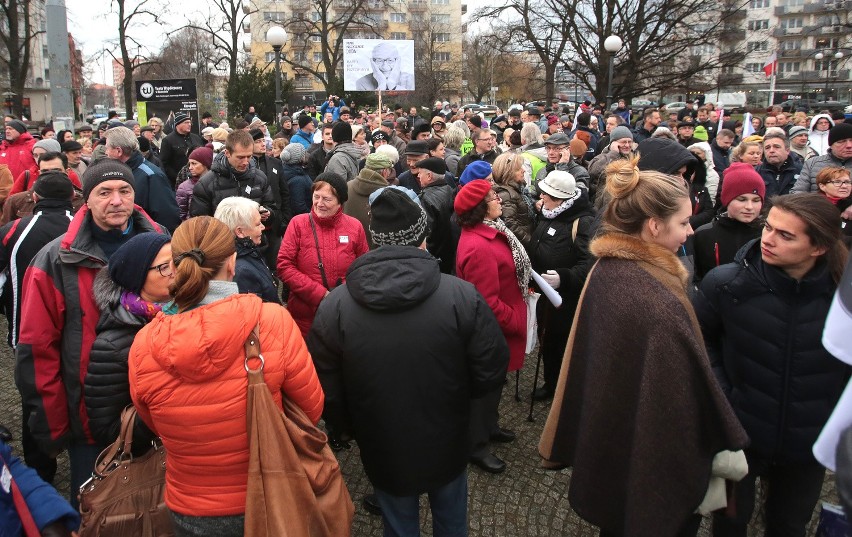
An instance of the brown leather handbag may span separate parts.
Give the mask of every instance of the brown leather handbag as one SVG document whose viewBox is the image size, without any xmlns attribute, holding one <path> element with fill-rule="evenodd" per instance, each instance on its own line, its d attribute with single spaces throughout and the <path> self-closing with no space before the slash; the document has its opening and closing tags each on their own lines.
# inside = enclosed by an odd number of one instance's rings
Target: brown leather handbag
<svg viewBox="0 0 852 537">
<path fill-rule="evenodd" d="M 98 456 L 92 477 L 81 486 L 79 494 L 80 511 L 82 520 L 79 532 L 79 537 L 171 537 L 175 535 L 170 515 L 164 501 L 166 455 L 164 447 L 158 442 L 142 457 L 134 457 L 131 452 L 133 427 L 137 414 L 136 409 L 131 404 L 122 412 L 120 434 L 116 441 Z"/>
<path fill-rule="evenodd" d="M 264 359 L 261 355 L 258 334 L 260 329 L 256 328 L 245 342 L 246 357 L 245 366 L 248 376 L 247 421 L 249 460 L 244 535 L 254 537 L 346 537 L 350 535 L 354 508 L 335 456 L 327 444 L 327 435 L 317 428 L 297 405 L 283 397 L 283 412 L 277 407 L 263 378 Z M 249 367 L 254 358 L 261 362 L 257 370 Z"/>
</svg>

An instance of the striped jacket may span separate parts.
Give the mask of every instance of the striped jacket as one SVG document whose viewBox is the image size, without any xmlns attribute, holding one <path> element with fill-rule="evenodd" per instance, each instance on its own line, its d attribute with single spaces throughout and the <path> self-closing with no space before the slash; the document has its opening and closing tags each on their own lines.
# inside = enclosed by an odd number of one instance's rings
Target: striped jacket
<svg viewBox="0 0 852 537">
<path fill-rule="evenodd" d="M 0 228 L 0 264 L 3 302 L 9 326 L 8 341 L 13 349 L 17 344 L 21 303 L 21 290 L 26 269 L 34 257 L 45 245 L 66 232 L 73 215 L 71 201 L 44 199 L 35 205 L 33 214 L 10 222 Z"/>
<path fill-rule="evenodd" d="M 88 207 L 84 206 L 75 215 L 66 233 L 48 244 L 35 256 L 24 276 L 21 301 L 21 319 L 16 355 L 15 380 L 21 394 L 25 417 L 32 433 L 44 452 L 56 452 L 71 443 L 94 443 L 88 427 L 88 419 L 82 393 L 82 383 L 87 371 L 90 350 L 96 336 L 96 328 L 100 315 L 92 290 L 94 278 L 99 270 L 107 265 L 108 259 L 92 235 L 93 223 Z M 131 217 L 134 234 L 146 232 L 168 233 L 137 205 Z"/>
</svg>

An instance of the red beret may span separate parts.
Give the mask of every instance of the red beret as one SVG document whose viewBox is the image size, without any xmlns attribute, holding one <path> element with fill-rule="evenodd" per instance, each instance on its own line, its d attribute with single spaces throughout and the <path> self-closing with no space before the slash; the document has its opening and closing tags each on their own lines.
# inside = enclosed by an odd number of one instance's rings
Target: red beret
<svg viewBox="0 0 852 537">
<path fill-rule="evenodd" d="M 456 213 L 460 215 L 469 211 L 476 207 L 487 195 L 491 190 L 491 183 L 483 179 L 476 179 L 462 186 L 456 196 L 454 203 L 454 209 Z"/>
</svg>

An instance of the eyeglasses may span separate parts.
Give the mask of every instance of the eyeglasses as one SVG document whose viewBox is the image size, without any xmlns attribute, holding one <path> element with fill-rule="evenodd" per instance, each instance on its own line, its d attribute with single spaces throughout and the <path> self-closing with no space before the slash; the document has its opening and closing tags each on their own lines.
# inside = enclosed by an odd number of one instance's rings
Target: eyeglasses
<svg viewBox="0 0 852 537">
<path fill-rule="evenodd" d="M 833 180 L 827 182 L 834 186 L 837 187 L 849 186 L 852 185 L 852 180 Z"/>
<path fill-rule="evenodd" d="M 174 273 L 173 261 L 170 261 L 157 265 L 149 267 L 147 271 L 157 270 L 159 274 L 163 277 L 171 277 Z"/>
<path fill-rule="evenodd" d="M 498 201 L 498 202 L 502 203 L 502 201 L 500 197 L 496 195 L 493 195 L 493 196 L 486 198 L 486 202 Z"/>
<path fill-rule="evenodd" d="M 394 63 L 399 59 L 397 58 L 372 58 L 373 63 L 389 65 Z"/>
</svg>

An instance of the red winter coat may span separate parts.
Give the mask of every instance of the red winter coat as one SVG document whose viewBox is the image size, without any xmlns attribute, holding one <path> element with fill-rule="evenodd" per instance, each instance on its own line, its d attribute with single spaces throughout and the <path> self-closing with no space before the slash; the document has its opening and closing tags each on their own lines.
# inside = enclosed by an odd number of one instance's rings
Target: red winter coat
<svg viewBox="0 0 852 537">
<path fill-rule="evenodd" d="M 305 343 L 285 309 L 276 304 L 265 304 L 255 295 L 236 294 L 176 315 L 160 314 L 137 333 L 128 357 L 128 375 L 132 399 L 140 417 L 162 440 L 168 454 L 165 500 L 167 506 L 178 513 L 194 516 L 222 516 L 244 514 L 249 456 L 246 414 L 247 384 L 244 343 L 253 328 L 259 325 L 260 346 L 264 361 L 264 379 L 277 405 L 282 406 L 282 393 L 302 409 L 315 424 L 323 411 L 324 395 Z"/>
<path fill-rule="evenodd" d="M 456 260 L 456 276 L 473 284 L 483 297 L 494 313 L 508 344 L 510 352 L 509 372 L 522 368 L 525 354 L 527 327 L 526 305 L 518 285 L 513 257 L 506 236 L 494 229 L 483 224 L 478 224 L 471 228 L 463 228 L 458 246 Z"/>
<path fill-rule="evenodd" d="M 4 163 L 8 165 L 13 177 L 17 178 L 23 171 L 28 169 L 36 164 L 35 160 L 32 154 L 32 149 L 37 141 L 27 132 L 22 134 L 12 142 L 4 141 L 0 146 L 0 163 Z"/>
<path fill-rule="evenodd" d="M 356 219 L 343 213 L 342 208 L 337 214 L 329 218 L 319 218 L 313 211 L 295 216 L 287 227 L 277 258 L 277 272 L 282 281 L 288 285 L 290 292 L 287 308 L 304 336 L 308 333 L 317 309 L 326 292 L 318 264 L 316 244 L 309 220 L 309 214 L 313 217 L 322 260 L 328 284 L 332 289 L 344 281 L 348 268 L 354 260 L 369 250 L 363 225 Z"/>
</svg>

